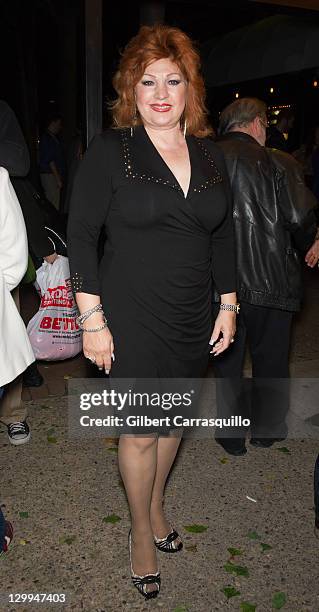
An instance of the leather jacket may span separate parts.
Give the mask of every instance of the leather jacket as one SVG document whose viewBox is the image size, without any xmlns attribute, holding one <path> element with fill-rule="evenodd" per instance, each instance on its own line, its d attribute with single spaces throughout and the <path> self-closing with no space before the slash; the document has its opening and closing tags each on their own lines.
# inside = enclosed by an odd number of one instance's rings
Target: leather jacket
<svg viewBox="0 0 319 612">
<path fill-rule="evenodd" d="M 263 147 L 252 137 L 242 132 L 230 132 L 220 137 L 217 142 L 224 154 L 232 190 L 237 259 L 237 289 L 239 301 L 244 301 L 251 304 L 291 311 L 299 311 L 302 292 L 301 268 L 303 264 L 302 258 L 313 242 L 316 234 L 316 199 L 304 184 L 302 169 L 293 157 L 284 152 Z"/>
</svg>

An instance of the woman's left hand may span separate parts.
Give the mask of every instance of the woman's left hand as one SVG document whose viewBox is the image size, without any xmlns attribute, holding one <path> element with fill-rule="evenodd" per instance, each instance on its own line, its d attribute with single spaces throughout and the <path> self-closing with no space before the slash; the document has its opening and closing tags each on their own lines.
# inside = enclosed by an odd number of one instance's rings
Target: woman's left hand
<svg viewBox="0 0 319 612">
<path fill-rule="evenodd" d="M 218 342 L 214 346 L 210 353 L 216 356 L 220 354 L 225 351 L 234 340 L 234 336 L 236 331 L 236 312 L 221 310 L 217 316 L 211 338 L 209 344 L 213 345 L 222 334 L 222 336 Z"/>
</svg>

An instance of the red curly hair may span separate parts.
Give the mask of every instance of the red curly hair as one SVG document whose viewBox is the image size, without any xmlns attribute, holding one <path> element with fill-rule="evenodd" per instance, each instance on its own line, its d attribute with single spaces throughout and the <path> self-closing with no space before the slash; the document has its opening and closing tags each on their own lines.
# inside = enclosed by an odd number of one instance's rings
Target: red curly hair
<svg viewBox="0 0 319 612">
<path fill-rule="evenodd" d="M 164 58 L 169 58 L 178 66 L 188 83 L 187 103 L 183 115 L 183 122 L 186 118 L 187 133 L 200 137 L 204 137 L 214 133 L 207 120 L 207 111 L 205 105 L 206 93 L 203 78 L 200 72 L 200 57 L 191 40 L 184 32 L 177 28 L 164 25 L 156 25 L 152 26 L 142 26 L 136 36 L 131 39 L 125 48 L 120 61 L 118 70 L 113 79 L 113 85 L 118 95 L 117 99 L 110 105 L 113 117 L 113 123 L 115 127 L 131 127 L 142 123 L 141 117 L 135 116 L 136 108 L 134 90 L 136 85 L 142 77 L 147 66 L 154 61 Z"/>
</svg>

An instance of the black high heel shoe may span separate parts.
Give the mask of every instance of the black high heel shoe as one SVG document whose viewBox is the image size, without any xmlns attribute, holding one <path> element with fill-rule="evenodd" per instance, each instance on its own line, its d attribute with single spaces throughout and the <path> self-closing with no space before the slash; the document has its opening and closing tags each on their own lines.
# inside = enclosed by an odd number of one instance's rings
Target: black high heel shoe
<svg viewBox="0 0 319 612">
<path fill-rule="evenodd" d="M 131 577 L 134 585 L 140 593 L 145 599 L 149 599 L 157 597 L 159 593 L 161 584 L 160 572 L 153 574 L 147 574 L 143 576 L 136 575 L 133 570 L 132 564 L 131 547 L 131 531 L 130 529 L 128 538 L 129 540 L 129 552 L 131 572 Z M 156 584 L 157 588 L 156 590 L 148 591 L 146 589 L 148 584 Z"/>
<path fill-rule="evenodd" d="M 171 532 L 164 538 L 160 539 L 154 535 L 154 541 L 157 548 L 162 552 L 171 553 L 175 553 L 179 551 L 183 548 L 183 543 L 179 541 L 179 544 L 175 546 L 174 543 L 180 537 L 177 531 L 172 528 Z"/>
</svg>

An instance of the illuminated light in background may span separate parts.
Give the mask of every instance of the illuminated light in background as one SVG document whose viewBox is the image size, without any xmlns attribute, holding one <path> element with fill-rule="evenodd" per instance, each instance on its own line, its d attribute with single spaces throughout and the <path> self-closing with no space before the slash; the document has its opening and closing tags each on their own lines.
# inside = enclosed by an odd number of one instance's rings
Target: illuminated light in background
<svg viewBox="0 0 319 612">
<path fill-rule="evenodd" d="M 288 108 L 291 108 L 291 105 L 289 104 L 285 105 L 276 105 L 269 107 L 273 113 L 276 109 Z"/>
<path fill-rule="evenodd" d="M 272 86 L 270 89 L 270 93 L 274 93 L 274 89 Z"/>
<path fill-rule="evenodd" d="M 313 87 L 316 87 L 314 88 L 318 87 L 318 82 L 319 81 L 315 80 L 313 82 Z"/>
<path fill-rule="evenodd" d="M 240 98 L 239 97 L 239 93 L 237 91 L 235 95 L 236 99 Z"/>
</svg>

